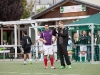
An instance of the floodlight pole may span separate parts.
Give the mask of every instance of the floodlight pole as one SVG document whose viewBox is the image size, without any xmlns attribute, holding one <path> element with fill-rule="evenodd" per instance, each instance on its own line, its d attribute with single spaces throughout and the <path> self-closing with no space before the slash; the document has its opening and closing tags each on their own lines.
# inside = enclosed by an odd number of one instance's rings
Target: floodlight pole
<svg viewBox="0 0 100 75">
<path fill-rule="evenodd" d="M 92 58 L 92 62 L 94 62 L 94 24 L 92 24 L 91 27 L 91 35 L 92 33 L 91 38 L 91 48 Z"/>
<path fill-rule="evenodd" d="M 15 42 L 14 40 L 15 44 L 15 58 L 17 58 L 17 25 L 14 25 L 14 34 L 15 40 L 14 38 Z"/>
</svg>

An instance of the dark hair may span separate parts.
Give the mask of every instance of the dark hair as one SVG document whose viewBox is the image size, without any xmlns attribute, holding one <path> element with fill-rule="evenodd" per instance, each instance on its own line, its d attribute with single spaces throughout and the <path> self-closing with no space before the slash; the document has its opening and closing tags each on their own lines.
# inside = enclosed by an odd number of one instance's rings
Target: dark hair
<svg viewBox="0 0 100 75">
<path fill-rule="evenodd" d="M 46 26 L 47 24 L 49 28 L 49 24 L 48 23 L 45 23 Z"/>
<path fill-rule="evenodd" d="M 27 31 L 23 31 L 24 34 L 27 35 Z"/>
</svg>

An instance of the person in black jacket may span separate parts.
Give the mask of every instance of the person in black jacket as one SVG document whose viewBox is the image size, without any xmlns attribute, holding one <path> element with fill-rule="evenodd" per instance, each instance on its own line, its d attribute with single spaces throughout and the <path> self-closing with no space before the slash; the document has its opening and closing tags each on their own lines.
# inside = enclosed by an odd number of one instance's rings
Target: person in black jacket
<svg viewBox="0 0 100 75">
<path fill-rule="evenodd" d="M 65 57 L 65 60 L 69 68 L 71 68 L 71 63 L 69 59 L 67 50 L 68 40 L 68 28 L 65 28 L 62 21 L 59 21 L 58 24 L 58 28 L 56 28 L 55 26 L 54 31 L 57 35 L 57 43 L 58 53 L 60 57 L 61 66 L 58 68 L 62 69 L 65 68 L 65 64 L 64 59 Z"/>
<path fill-rule="evenodd" d="M 32 42 L 30 37 L 28 36 L 26 31 L 23 31 L 24 38 L 23 36 L 22 41 L 22 47 L 24 50 L 24 66 L 26 63 L 26 53 L 28 53 L 28 57 L 30 60 L 30 64 L 32 64 L 31 54 L 30 53 Z"/>
</svg>

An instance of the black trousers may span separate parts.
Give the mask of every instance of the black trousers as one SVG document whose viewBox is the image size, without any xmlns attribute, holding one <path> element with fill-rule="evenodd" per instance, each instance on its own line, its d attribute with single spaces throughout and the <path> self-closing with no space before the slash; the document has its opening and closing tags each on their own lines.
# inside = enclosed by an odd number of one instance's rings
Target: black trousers
<svg viewBox="0 0 100 75">
<path fill-rule="evenodd" d="M 69 59 L 67 49 L 67 45 L 63 44 L 57 44 L 58 51 L 60 58 L 61 66 L 65 66 L 64 57 L 66 62 L 67 65 L 71 65 L 71 63 Z"/>
</svg>

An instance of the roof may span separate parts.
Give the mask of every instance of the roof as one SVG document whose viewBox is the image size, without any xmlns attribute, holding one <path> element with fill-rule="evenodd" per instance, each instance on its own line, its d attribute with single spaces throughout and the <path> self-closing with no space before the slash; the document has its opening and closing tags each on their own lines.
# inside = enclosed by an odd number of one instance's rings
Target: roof
<svg viewBox="0 0 100 75">
<path fill-rule="evenodd" d="M 92 15 L 86 18 L 80 20 L 72 23 L 73 24 L 85 24 L 89 23 L 100 24 L 100 13 L 99 13 Z"/>
<path fill-rule="evenodd" d="M 51 10 L 56 8 L 68 2 L 72 2 L 85 5 L 89 5 L 87 6 L 93 8 L 100 10 L 100 6 L 93 4 L 82 1 L 78 0 L 63 0 L 59 2 L 48 8 L 39 13 L 38 13 L 35 15 L 31 16 L 32 19 L 35 19 L 51 11 Z"/>
</svg>

